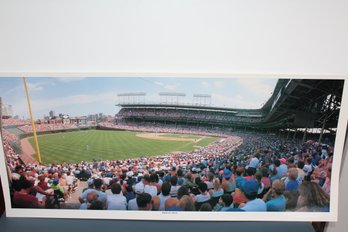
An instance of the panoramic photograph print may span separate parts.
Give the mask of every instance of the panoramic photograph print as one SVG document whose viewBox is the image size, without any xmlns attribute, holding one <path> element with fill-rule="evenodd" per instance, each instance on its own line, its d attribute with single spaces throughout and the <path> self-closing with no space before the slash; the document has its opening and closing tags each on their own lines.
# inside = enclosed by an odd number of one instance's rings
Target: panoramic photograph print
<svg viewBox="0 0 348 232">
<path fill-rule="evenodd" d="M 344 79 L 228 78 L 91 77 L 82 78 L 44 77 L 0 78 L 0 121 L 3 156 L 1 150 L 2 173 L 3 188 L 11 209 L 24 209 L 72 212 L 83 215 L 87 211 L 127 214 L 131 212 L 155 211 L 179 216 L 183 211 L 208 212 L 212 215 L 230 212 L 234 215 L 249 212 L 308 212 L 322 213 L 330 212 L 330 204 L 337 195 L 331 194 L 332 172 L 339 172 L 339 165 L 332 166 L 334 158 L 343 154 L 337 153 L 337 133 L 343 96 Z"/>
</svg>

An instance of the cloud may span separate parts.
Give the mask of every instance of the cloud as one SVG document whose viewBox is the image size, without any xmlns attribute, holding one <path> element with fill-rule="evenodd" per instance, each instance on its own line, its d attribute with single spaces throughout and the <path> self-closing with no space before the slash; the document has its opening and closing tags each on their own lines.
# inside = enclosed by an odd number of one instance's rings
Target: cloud
<svg viewBox="0 0 348 232">
<path fill-rule="evenodd" d="M 203 82 L 202 80 L 201 85 L 204 86 L 206 87 L 211 85 L 207 82 L 205 81 L 204 81 Z"/>
<path fill-rule="evenodd" d="M 52 108 L 52 106 L 76 105 L 90 103 L 97 103 L 103 101 L 110 101 L 115 102 L 116 100 L 116 94 L 113 92 L 105 92 L 107 93 L 96 94 L 98 95 L 83 94 L 73 95 L 60 98 L 51 99 L 47 100 L 39 100 L 33 101 L 33 107 L 35 104 L 38 109 L 47 109 Z"/>
<path fill-rule="evenodd" d="M 220 81 L 215 81 L 214 80 L 213 85 L 215 88 L 220 88 L 224 86 L 224 82 Z"/>
<path fill-rule="evenodd" d="M 224 87 L 225 85 L 223 81 L 214 81 L 211 83 L 206 81 L 202 81 L 200 84 L 205 87 L 209 87 L 220 88 Z"/>
<path fill-rule="evenodd" d="M 239 84 L 249 92 L 254 95 L 262 97 L 269 97 L 274 89 L 274 85 L 265 83 L 260 80 L 261 79 L 256 79 L 240 78 L 242 79 L 238 79 L 238 84 Z"/>
<path fill-rule="evenodd" d="M 29 83 L 27 81 L 27 86 L 30 92 L 31 91 L 39 91 L 43 90 L 45 85 L 47 84 L 43 83 L 35 83 L 37 84 Z"/>
<path fill-rule="evenodd" d="M 29 91 L 39 91 L 43 90 L 47 83 L 42 82 L 40 83 L 31 83 L 27 81 L 27 86 Z M 20 84 L 14 87 L 9 89 L 3 93 L 2 94 L 3 96 L 13 94 L 18 94 L 18 92 L 24 92 L 24 87 L 23 83 Z"/>
<path fill-rule="evenodd" d="M 76 105 L 76 107 L 80 107 L 84 104 L 94 103 L 99 104 L 97 103 L 103 102 L 101 103 L 110 102 L 111 107 L 115 104 L 117 100 L 117 95 L 113 92 L 105 92 L 107 93 L 102 93 L 94 95 L 88 94 L 81 94 L 62 97 L 61 98 L 47 99 L 33 100 L 31 101 L 32 109 L 36 116 L 41 115 L 48 112 L 53 109 L 65 106 L 69 106 Z M 14 105 L 14 109 L 20 109 L 23 111 L 22 114 L 27 115 L 28 107 L 25 99 Z"/>
<path fill-rule="evenodd" d="M 6 91 L 2 93 L 1 92 L 2 96 L 6 96 L 12 94 L 12 93 L 16 93 L 22 88 L 23 91 L 24 87 L 22 86 L 18 86 L 20 85 L 17 86 L 13 88 L 9 89 Z"/>
<path fill-rule="evenodd" d="M 217 93 L 213 93 L 212 96 L 212 102 L 213 100 L 215 106 L 218 106 L 232 108 L 251 109 L 257 109 L 261 108 L 261 103 L 263 102 L 256 101 L 253 99 L 248 99 L 240 95 L 232 96 L 220 95 L 222 94 Z"/>
<path fill-rule="evenodd" d="M 165 84 L 161 82 L 157 81 L 154 82 L 154 83 L 159 86 L 163 87 L 165 89 L 170 90 L 174 90 L 176 89 L 181 85 L 177 83 L 175 84 Z"/>
</svg>

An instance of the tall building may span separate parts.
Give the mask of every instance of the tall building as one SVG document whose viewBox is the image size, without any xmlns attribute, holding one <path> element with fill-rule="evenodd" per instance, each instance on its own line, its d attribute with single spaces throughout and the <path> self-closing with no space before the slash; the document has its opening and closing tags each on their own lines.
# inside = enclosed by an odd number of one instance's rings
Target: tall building
<svg viewBox="0 0 348 232">
<path fill-rule="evenodd" d="M 96 121 L 97 119 L 96 115 L 90 114 L 92 115 L 88 115 L 88 120 L 91 121 Z"/>
<path fill-rule="evenodd" d="M 49 112 L 49 117 L 51 117 L 51 118 L 55 116 L 55 112 L 52 110 L 50 111 Z"/>
<path fill-rule="evenodd" d="M 11 117 L 13 116 L 13 112 L 12 105 L 2 105 L 2 115 L 5 116 Z"/>
</svg>

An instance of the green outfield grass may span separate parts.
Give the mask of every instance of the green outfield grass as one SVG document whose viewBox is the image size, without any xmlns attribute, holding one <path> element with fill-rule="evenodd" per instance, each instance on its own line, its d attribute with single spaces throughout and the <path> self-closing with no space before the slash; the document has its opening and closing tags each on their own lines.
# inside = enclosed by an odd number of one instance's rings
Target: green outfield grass
<svg viewBox="0 0 348 232">
<path fill-rule="evenodd" d="M 198 142 L 184 141 L 167 141 L 136 137 L 139 132 L 119 131 L 87 130 L 89 131 L 85 131 L 61 133 L 39 136 L 38 139 L 40 148 L 42 163 L 57 163 L 66 162 L 71 163 L 81 161 L 92 161 L 93 159 L 102 160 L 123 159 L 134 158 L 142 156 L 152 156 L 164 154 L 173 151 L 191 151 L 197 148 L 197 146 L 206 146 L 220 138 L 212 137 L 194 136 L 194 138 L 204 138 Z M 33 138 L 28 139 L 33 146 L 34 143 Z"/>
</svg>

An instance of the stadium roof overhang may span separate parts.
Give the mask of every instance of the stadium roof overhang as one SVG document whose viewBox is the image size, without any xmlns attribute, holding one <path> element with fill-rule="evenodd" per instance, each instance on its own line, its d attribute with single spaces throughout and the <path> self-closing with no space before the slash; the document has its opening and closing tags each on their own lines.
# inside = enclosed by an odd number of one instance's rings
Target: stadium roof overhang
<svg viewBox="0 0 348 232">
<path fill-rule="evenodd" d="M 321 128 L 324 123 L 325 128 L 337 128 L 339 110 L 341 104 L 344 80 L 326 79 L 279 79 L 271 97 L 261 109 L 241 109 L 195 105 L 154 104 L 118 104 L 123 108 L 130 108 L 180 110 L 197 111 L 218 112 L 232 114 L 236 116 L 250 118 L 260 118 L 262 121 L 254 122 L 244 122 L 243 125 L 254 128 L 268 128 L 273 129 L 296 128 Z"/>
<path fill-rule="evenodd" d="M 325 120 L 325 127 L 337 127 L 338 117 L 340 106 L 341 104 L 344 80 L 310 79 L 284 79 L 279 81 L 272 96 L 261 110 L 267 113 L 263 125 L 265 127 L 273 127 L 275 123 L 280 127 L 295 128 L 321 128 Z"/>
</svg>

